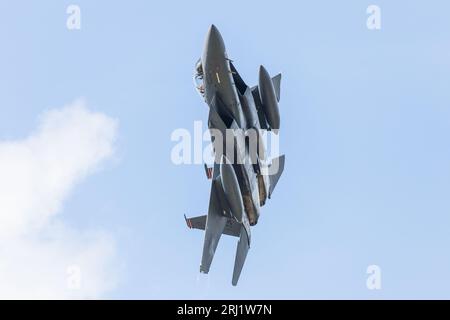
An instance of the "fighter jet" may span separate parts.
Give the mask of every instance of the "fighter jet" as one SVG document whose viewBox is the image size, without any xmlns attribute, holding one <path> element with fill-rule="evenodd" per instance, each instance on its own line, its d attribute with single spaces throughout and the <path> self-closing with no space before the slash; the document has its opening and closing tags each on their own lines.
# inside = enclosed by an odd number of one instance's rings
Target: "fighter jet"
<svg viewBox="0 0 450 320">
<path fill-rule="evenodd" d="M 204 244 L 200 268 L 200 272 L 208 273 L 219 241 L 222 234 L 238 237 L 238 241 L 232 280 L 233 286 L 237 285 L 251 242 L 251 227 L 257 224 L 260 213 L 260 209 L 271 196 L 284 168 L 284 155 L 266 160 L 266 151 L 262 134 L 263 130 L 272 131 L 277 134 L 280 127 L 280 118 L 278 104 L 280 97 L 280 89 L 281 73 L 272 78 L 262 65 L 259 69 L 259 85 L 250 88 L 240 76 L 233 63 L 228 57 L 222 36 L 213 24 L 208 31 L 202 56 L 197 62 L 194 73 L 194 83 L 203 100 L 209 107 L 208 126 L 214 153 L 214 165 L 210 168 L 205 164 L 206 176 L 212 180 L 208 212 L 206 215 L 185 219 L 189 228 L 205 230 Z"/>
</svg>

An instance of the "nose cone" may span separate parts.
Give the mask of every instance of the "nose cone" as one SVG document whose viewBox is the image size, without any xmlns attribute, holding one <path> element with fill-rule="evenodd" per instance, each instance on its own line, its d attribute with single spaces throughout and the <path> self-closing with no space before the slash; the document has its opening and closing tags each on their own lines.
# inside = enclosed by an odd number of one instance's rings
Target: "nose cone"
<svg viewBox="0 0 450 320">
<path fill-rule="evenodd" d="M 209 29 L 208 33 L 209 37 L 213 36 L 214 37 L 221 37 L 220 33 L 216 26 L 213 24 L 212 24 Z"/>
<path fill-rule="evenodd" d="M 207 42 L 211 45 L 223 46 L 223 39 L 219 31 L 215 25 L 213 24 L 212 24 L 209 29 L 207 37 Z"/>
<path fill-rule="evenodd" d="M 204 51 L 205 56 L 215 57 L 219 57 L 224 55 L 225 53 L 225 48 L 223 39 L 219 31 L 216 26 L 212 24 L 209 29 L 206 39 L 205 48 L 205 53 Z"/>
<path fill-rule="evenodd" d="M 259 78 L 262 79 L 266 80 L 270 79 L 270 76 L 268 72 L 263 65 L 260 65 L 259 72 Z"/>
</svg>

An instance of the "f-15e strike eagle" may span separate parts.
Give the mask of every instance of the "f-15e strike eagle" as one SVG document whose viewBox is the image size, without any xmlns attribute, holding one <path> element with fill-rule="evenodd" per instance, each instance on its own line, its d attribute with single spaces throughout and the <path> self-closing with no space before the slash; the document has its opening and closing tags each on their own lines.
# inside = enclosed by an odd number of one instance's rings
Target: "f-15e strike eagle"
<svg viewBox="0 0 450 320">
<path fill-rule="evenodd" d="M 280 86 L 281 74 L 271 78 L 263 65 L 259 70 L 259 86 L 248 87 L 227 55 L 223 39 L 217 28 L 213 24 L 208 32 L 202 57 L 198 61 L 195 70 L 194 79 L 196 87 L 209 107 L 208 126 L 210 130 L 215 159 L 213 168 L 205 167 L 207 176 L 212 180 L 208 213 L 207 215 L 185 219 L 189 228 L 205 230 L 205 236 L 200 271 L 208 274 L 221 234 L 239 237 L 232 280 L 232 284 L 236 285 L 241 273 L 251 241 L 250 227 L 257 223 L 260 213 L 260 209 L 271 196 L 284 168 L 284 155 L 272 159 L 270 165 L 265 157 L 266 152 L 261 134 L 262 130 L 271 130 L 277 134 L 280 126 L 278 103 L 280 99 Z M 249 139 L 249 131 L 255 132 L 256 139 Z M 244 139 L 240 139 L 240 133 L 244 132 Z"/>
</svg>

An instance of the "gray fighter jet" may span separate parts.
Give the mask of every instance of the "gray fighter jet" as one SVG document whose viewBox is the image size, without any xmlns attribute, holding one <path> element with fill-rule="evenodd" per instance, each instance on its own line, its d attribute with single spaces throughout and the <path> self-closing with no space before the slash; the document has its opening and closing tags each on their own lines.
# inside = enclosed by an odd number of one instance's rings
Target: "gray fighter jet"
<svg viewBox="0 0 450 320">
<path fill-rule="evenodd" d="M 213 24 L 208 32 L 202 57 L 197 62 L 194 75 L 195 86 L 209 107 L 208 127 L 210 131 L 215 160 L 212 168 L 205 167 L 207 177 L 212 180 L 208 213 L 207 215 L 185 219 L 189 228 L 205 230 L 205 236 L 200 271 L 208 274 L 221 234 L 239 237 L 233 273 L 232 284 L 236 286 L 243 267 L 251 241 L 250 227 L 257 224 L 260 213 L 260 209 L 271 196 L 284 168 L 284 155 L 267 160 L 261 132 L 265 130 L 271 130 L 277 134 L 280 126 L 278 103 L 280 99 L 280 86 L 281 74 L 271 78 L 263 65 L 259 70 L 259 85 L 252 87 L 247 86 L 237 71 L 232 61 L 228 58 L 223 39 L 217 28 Z"/>
</svg>

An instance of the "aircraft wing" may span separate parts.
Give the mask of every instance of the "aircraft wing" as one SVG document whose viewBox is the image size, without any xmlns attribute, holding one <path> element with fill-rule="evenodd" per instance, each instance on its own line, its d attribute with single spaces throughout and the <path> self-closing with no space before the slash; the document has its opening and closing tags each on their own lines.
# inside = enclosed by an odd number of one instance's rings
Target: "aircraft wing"
<svg viewBox="0 0 450 320">
<path fill-rule="evenodd" d="M 205 234 L 202 258 L 199 272 L 208 273 L 219 241 L 228 221 L 228 217 L 223 214 L 224 210 L 222 203 L 220 199 L 221 184 L 218 178 L 219 174 L 219 164 L 214 164 L 212 184 L 211 185 L 210 199 L 208 211 L 205 224 Z"/>
</svg>

